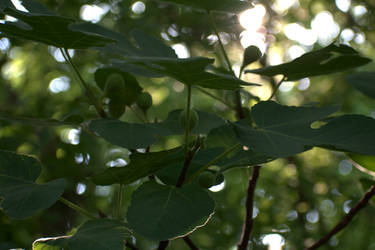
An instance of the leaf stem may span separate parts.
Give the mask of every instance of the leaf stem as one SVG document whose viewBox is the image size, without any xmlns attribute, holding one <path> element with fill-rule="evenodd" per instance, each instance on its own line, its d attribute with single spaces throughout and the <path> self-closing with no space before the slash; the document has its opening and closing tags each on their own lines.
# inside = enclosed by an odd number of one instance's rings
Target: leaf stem
<svg viewBox="0 0 375 250">
<path fill-rule="evenodd" d="M 97 217 L 91 214 L 86 210 L 75 204 L 69 201 L 62 197 L 59 198 L 60 202 L 61 202 L 72 209 L 81 214 L 89 218 L 90 219 L 96 219 Z"/>
<path fill-rule="evenodd" d="M 121 182 L 119 185 L 117 201 L 117 217 L 120 221 L 122 219 L 121 215 L 122 199 L 124 186 Z"/>
<path fill-rule="evenodd" d="M 184 148 L 185 156 L 187 159 L 189 152 L 189 140 L 190 124 L 191 98 L 191 85 L 187 85 L 187 97 L 186 112 L 185 125 L 184 144 Z"/>
<path fill-rule="evenodd" d="M 228 68 L 232 75 L 235 76 L 235 74 L 233 70 L 228 56 L 226 52 L 224 47 L 217 29 L 216 24 L 213 17 L 212 12 L 208 12 L 209 19 L 215 34 L 217 37 L 219 44 L 221 50 L 225 60 Z M 240 91 L 236 89 L 235 94 L 235 108 L 237 116 L 238 119 L 242 119 L 245 118 L 245 115 L 242 108 Z"/>
<path fill-rule="evenodd" d="M 132 111 L 139 120 L 144 123 L 147 123 L 147 121 L 140 115 L 139 114 L 134 108 L 135 107 L 129 106 Z"/>
<path fill-rule="evenodd" d="M 254 196 L 256 185 L 259 175 L 260 170 L 261 166 L 254 166 L 253 169 L 252 176 L 249 180 L 247 192 L 246 205 L 246 214 L 242 232 L 241 240 L 239 245 L 238 246 L 238 250 L 247 250 L 249 241 L 253 226 L 254 221 L 252 215 L 253 217 L 253 210 Z"/>
<path fill-rule="evenodd" d="M 237 143 L 225 151 L 214 159 L 209 162 L 202 167 L 191 176 L 185 183 L 189 183 L 195 179 L 195 178 L 199 176 L 199 174 L 203 172 L 206 169 L 212 165 L 219 161 L 227 155 L 235 150 L 242 145 L 239 143 Z"/>
<path fill-rule="evenodd" d="M 186 244 L 190 247 L 191 250 L 199 250 L 198 248 L 189 237 L 190 236 L 186 236 L 182 238 Z"/>
<path fill-rule="evenodd" d="M 195 86 L 195 88 L 199 90 L 201 92 L 205 94 L 222 103 L 227 106 L 227 107 L 231 109 L 235 109 L 230 103 L 223 99 L 213 94 L 198 86 Z"/>
<path fill-rule="evenodd" d="M 95 108 L 98 114 L 103 118 L 107 117 L 106 113 L 104 111 L 101 106 L 97 101 L 92 91 L 87 83 L 86 83 L 73 62 L 72 59 L 69 54 L 68 50 L 65 48 L 60 48 L 60 50 L 65 59 L 69 64 L 70 65 L 82 86 L 89 101 Z"/>
<path fill-rule="evenodd" d="M 352 208 L 350 210 L 339 222 L 331 231 L 316 242 L 311 246 L 305 249 L 307 250 L 311 250 L 316 249 L 328 242 L 330 239 L 332 237 L 340 231 L 344 229 L 359 211 L 365 207 L 366 207 L 369 201 L 375 194 L 375 185 L 373 185 L 363 196 L 359 202 Z"/>
<path fill-rule="evenodd" d="M 187 171 L 194 157 L 194 156 L 199 149 L 201 145 L 201 142 L 199 136 L 193 149 L 188 151 L 188 155 L 185 159 L 184 164 L 177 181 L 176 186 L 177 187 L 182 187 L 185 181 L 186 177 Z"/>
<path fill-rule="evenodd" d="M 281 80 L 277 83 L 273 90 L 272 94 L 271 95 L 268 99 L 269 100 L 271 100 L 273 98 L 280 87 L 282 83 L 283 83 L 286 78 L 286 76 L 284 75 Z"/>
</svg>

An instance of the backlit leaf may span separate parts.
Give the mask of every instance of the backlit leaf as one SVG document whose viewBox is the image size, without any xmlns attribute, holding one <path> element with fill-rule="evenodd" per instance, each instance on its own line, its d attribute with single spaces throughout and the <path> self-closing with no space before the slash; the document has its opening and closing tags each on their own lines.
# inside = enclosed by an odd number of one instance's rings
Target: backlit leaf
<svg viewBox="0 0 375 250">
<path fill-rule="evenodd" d="M 347 70 L 361 66 L 370 62 L 371 60 L 365 57 L 362 57 L 359 53 L 349 46 L 341 44 L 338 46 L 332 44 L 324 48 L 315 51 L 309 52 L 297 58 L 290 62 L 278 65 L 264 67 L 259 69 L 247 70 L 244 72 L 268 76 L 282 75 L 286 76 L 287 80 L 297 80 L 302 78 L 333 73 Z"/>
<path fill-rule="evenodd" d="M 126 224 L 120 221 L 108 219 L 97 219 L 95 220 L 90 220 L 84 223 L 73 236 L 65 236 L 50 238 L 44 238 L 34 241 L 33 246 L 33 250 L 60 250 L 64 249 L 75 250 L 124 250 L 125 238 L 130 235 L 130 231 L 126 228 Z"/>
<path fill-rule="evenodd" d="M 215 202 L 206 191 L 195 185 L 189 185 L 179 188 L 157 184 L 156 182 L 150 181 L 139 187 L 133 194 L 131 204 L 128 210 L 127 217 L 128 222 L 133 230 L 137 233 L 151 240 L 165 240 L 180 236 L 192 231 L 204 224 L 214 211 L 215 207 Z"/>
<path fill-rule="evenodd" d="M 35 41 L 61 48 L 84 49 L 84 48 L 104 46 L 115 41 L 113 40 L 99 35 L 78 31 L 74 31 L 68 27 L 75 21 L 72 19 L 51 14 L 50 15 L 44 14 L 39 14 L 23 12 L 12 8 L 7 8 L 5 11 L 6 14 L 18 19 L 23 22 L 10 22 L 0 23 L 0 31 L 2 32 L 2 36 L 6 36 Z"/>
</svg>

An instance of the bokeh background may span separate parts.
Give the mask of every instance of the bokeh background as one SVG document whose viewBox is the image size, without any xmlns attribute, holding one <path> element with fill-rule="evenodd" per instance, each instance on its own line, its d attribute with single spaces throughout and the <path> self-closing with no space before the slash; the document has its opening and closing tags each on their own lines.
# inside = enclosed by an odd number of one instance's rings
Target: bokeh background
<svg viewBox="0 0 375 250">
<path fill-rule="evenodd" d="M 278 159 L 263 166 L 257 188 L 254 213 L 255 225 L 250 249 L 302 249 L 329 231 L 337 222 L 360 198 L 364 191 L 361 187 L 359 179 L 367 176 L 352 166 L 343 153 L 316 148 L 288 159 Z M 351 46 L 367 57 L 375 59 L 375 1 L 338 0 L 334 1 L 316 0 L 265 0 L 253 2 L 254 7 L 237 15 L 220 13 L 214 15 L 217 26 L 235 72 L 239 72 L 244 48 L 250 45 L 257 45 L 265 55 L 261 61 L 250 66 L 254 68 L 286 62 L 314 49 L 318 49 L 337 41 Z M 90 174 L 112 166 L 125 166 L 129 160 L 127 150 L 109 144 L 76 127 L 64 126 L 39 126 L 2 119 L 0 123 L 0 149 L 38 156 L 43 165 L 43 172 L 38 181 L 42 182 L 69 175 L 69 187 L 63 196 L 94 213 L 112 214 L 117 190 L 115 186 L 96 186 L 84 177 Z M 19 116 L 61 120 L 73 115 L 79 115 L 88 120 L 96 117 L 94 110 L 88 104 L 77 82 L 57 48 L 31 42 L 2 37 L 0 32 L 0 116 Z M 100 24 L 125 34 L 136 28 L 161 39 L 175 50 L 179 57 L 200 56 L 216 58 L 215 66 L 226 66 L 219 50 L 216 38 L 205 13 L 190 8 L 146 0 L 85 1 L 81 0 L 39 0 L 60 15 Z M 235 249 L 241 233 L 247 181 L 249 177 L 248 169 L 238 168 L 225 173 L 225 182 L 210 192 L 217 202 L 216 213 L 206 226 L 195 231 L 190 237 L 202 249 Z M 342 113 L 354 113 L 375 117 L 375 100 L 367 97 L 350 86 L 344 77 L 352 72 L 304 79 L 297 82 L 283 82 L 276 97 L 279 102 L 286 105 L 301 105 L 315 103 L 322 105 L 340 104 Z M 0 249 L 19 248 L 30 249 L 32 241 L 40 237 L 64 235 L 86 220 L 59 202 L 50 208 L 26 220 L 11 220 L 0 210 Z M 331 239 L 328 245 L 320 249 L 365 250 L 375 249 L 375 208 L 371 205 L 360 213 L 344 231 Z M 154 105 L 149 112 L 149 120 L 164 119 L 171 110 L 184 107 L 184 85 L 169 78 L 151 79 L 138 77 L 141 86 L 153 96 Z M 93 50 L 71 50 L 71 54 L 83 77 L 95 88 L 94 71 L 111 59 Z M 193 104 L 196 109 L 214 112 L 230 120 L 235 120 L 235 114 L 221 103 L 194 89 Z M 254 99 L 248 98 L 247 91 L 265 101 L 272 93 L 272 79 L 247 74 L 242 77 L 245 81 L 261 83 L 262 87 L 245 88 L 243 106 L 250 107 L 255 104 Z M 153 150 L 171 148 L 179 145 L 183 142 L 180 137 L 174 136 L 161 141 Z M 132 193 L 141 182 L 137 182 L 125 187 L 123 214 L 125 213 Z M 156 249 L 157 243 L 138 237 L 136 242 L 140 249 Z M 168 249 L 188 249 L 182 240 L 174 240 Z M 128 121 L 137 121 L 137 117 L 129 109 L 120 119 Z M 210 91 L 216 95 L 231 101 L 231 93 L 223 91 Z M 374 71 L 375 65 L 371 63 L 355 71 Z M 6 16 L 1 20 L 12 20 Z"/>
</svg>

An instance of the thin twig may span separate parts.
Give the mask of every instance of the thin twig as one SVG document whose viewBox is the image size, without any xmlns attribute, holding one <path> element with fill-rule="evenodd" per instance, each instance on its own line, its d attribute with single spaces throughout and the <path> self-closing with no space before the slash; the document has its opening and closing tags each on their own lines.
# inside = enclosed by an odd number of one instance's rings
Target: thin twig
<svg viewBox="0 0 375 250">
<path fill-rule="evenodd" d="M 285 74 L 282 78 L 277 84 L 274 88 L 272 93 L 270 97 L 269 96 L 268 100 L 271 100 L 274 96 L 283 82 L 286 78 Z"/>
<path fill-rule="evenodd" d="M 188 236 L 186 236 L 182 238 L 186 244 L 190 247 L 191 250 L 199 250 L 199 249 Z"/>
<path fill-rule="evenodd" d="M 91 104 L 94 105 L 95 108 L 98 114 L 103 118 L 107 117 L 106 113 L 104 111 L 97 101 L 88 84 L 86 83 L 73 62 L 72 59 L 69 54 L 68 50 L 65 47 L 64 49 L 60 48 L 60 50 L 65 59 L 69 64 L 75 73 L 81 84 Z"/>
<path fill-rule="evenodd" d="M 187 94 L 186 113 L 185 124 L 184 143 L 184 148 L 185 158 L 188 158 L 189 150 L 189 140 L 190 124 L 190 120 L 191 102 L 191 89 L 192 91 L 191 85 L 187 85 Z"/>
<path fill-rule="evenodd" d="M 345 228 L 358 212 L 366 206 L 371 198 L 375 195 L 375 185 L 373 185 L 363 196 L 359 202 L 352 208 L 350 210 L 340 221 L 331 231 L 316 242 L 311 246 L 305 249 L 307 250 L 311 250 L 316 249 L 328 242 L 330 239 L 332 237 L 339 232 Z"/>
<path fill-rule="evenodd" d="M 84 215 L 90 219 L 96 219 L 97 217 L 91 214 L 87 211 L 79 206 L 67 200 L 62 197 L 61 196 L 59 200 L 62 202 L 62 203 L 71 208 L 77 212 L 83 215 Z"/>
<path fill-rule="evenodd" d="M 118 195 L 117 204 L 117 218 L 121 220 L 122 219 L 121 212 L 122 202 L 123 190 L 124 186 L 121 182 L 119 185 Z"/>
<path fill-rule="evenodd" d="M 254 221 L 252 215 L 253 217 L 253 211 L 254 195 L 257 181 L 259 176 L 260 166 L 255 166 L 254 165 L 251 180 L 250 178 L 247 191 L 246 208 L 246 214 L 242 232 L 242 235 L 240 243 L 238 246 L 238 250 L 247 250 L 248 244 L 252 230 Z"/>
<path fill-rule="evenodd" d="M 233 109 L 235 108 L 230 104 L 230 103 L 223 99 L 213 94 L 198 86 L 193 86 L 201 92 L 205 94 L 222 103 L 228 107 L 228 108 Z"/>
<path fill-rule="evenodd" d="M 138 114 L 138 112 L 133 108 L 135 107 L 129 106 L 131 110 L 139 120 L 143 123 L 147 123 L 147 122 L 143 117 Z"/>
<path fill-rule="evenodd" d="M 219 44 L 221 50 L 227 65 L 228 69 L 231 73 L 234 77 L 235 75 L 235 74 L 232 68 L 232 66 L 228 56 L 224 47 L 217 29 L 216 24 L 213 17 L 212 12 L 208 12 L 209 19 L 215 34 L 218 40 Z M 238 119 L 242 119 L 246 117 L 242 108 L 240 91 L 236 89 L 235 94 L 235 105 L 236 115 Z"/>
<path fill-rule="evenodd" d="M 161 241 L 160 240 L 159 245 L 157 249 L 158 250 L 163 250 L 167 248 L 169 244 L 169 240 L 164 240 L 166 241 Z"/>
</svg>

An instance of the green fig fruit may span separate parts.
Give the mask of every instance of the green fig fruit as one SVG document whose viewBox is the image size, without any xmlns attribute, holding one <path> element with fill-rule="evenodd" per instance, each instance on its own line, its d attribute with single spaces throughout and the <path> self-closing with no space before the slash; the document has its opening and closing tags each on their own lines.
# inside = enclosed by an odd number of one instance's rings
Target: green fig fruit
<svg viewBox="0 0 375 250">
<path fill-rule="evenodd" d="M 152 96 L 147 92 L 142 92 L 138 97 L 136 101 L 137 106 L 144 112 L 145 112 L 151 107 L 153 102 L 152 100 Z"/>
<path fill-rule="evenodd" d="M 247 47 L 244 52 L 243 61 L 241 68 L 244 68 L 250 64 L 258 60 L 262 57 L 262 53 L 259 49 L 259 48 L 253 45 L 252 45 L 248 47 Z"/>
<path fill-rule="evenodd" d="M 189 130 L 191 131 L 197 126 L 199 119 L 198 113 L 193 109 L 191 109 L 190 112 L 189 126 Z M 186 119 L 186 114 L 187 110 L 185 108 L 180 114 L 179 120 L 180 120 L 181 127 L 185 130 L 186 124 L 187 124 Z"/>
<path fill-rule="evenodd" d="M 198 180 L 199 185 L 203 188 L 209 188 L 215 185 L 215 183 L 216 175 L 213 173 L 209 171 L 205 171 L 199 175 Z"/>
<path fill-rule="evenodd" d="M 125 110 L 125 104 L 124 104 L 121 102 L 117 102 L 116 99 L 111 99 L 108 105 L 109 114 L 111 118 L 117 119 L 121 117 L 124 114 Z"/>
</svg>

